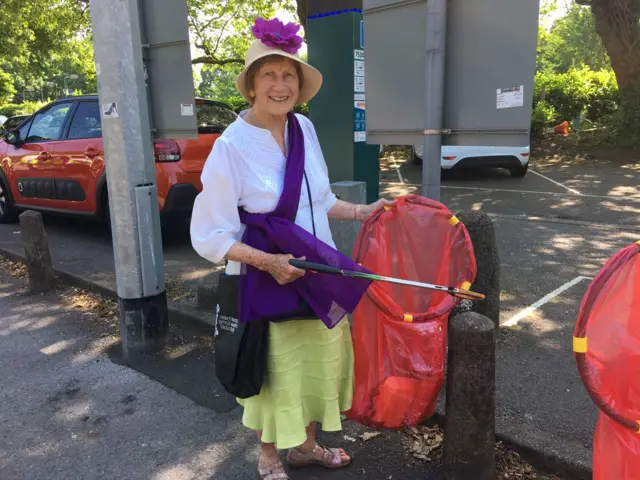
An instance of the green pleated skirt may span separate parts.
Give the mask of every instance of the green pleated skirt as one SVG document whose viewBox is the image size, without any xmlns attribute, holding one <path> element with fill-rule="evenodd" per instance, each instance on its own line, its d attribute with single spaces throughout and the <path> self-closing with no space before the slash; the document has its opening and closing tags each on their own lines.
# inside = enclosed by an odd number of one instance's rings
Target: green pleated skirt
<svg viewBox="0 0 640 480">
<path fill-rule="evenodd" d="M 353 348 L 348 320 L 344 318 L 337 326 L 330 330 L 318 319 L 269 324 L 268 356 L 265 380 L 260 394 L 251 398 L 237 400 L 244 408 L 243 423 L 247 428 L 262 432 L 262 442 L 275 443 L 278 450 L 300 446 L 306 439 L 306 427 L 313 421 L 319 422 L 323 431 L 338 431 L 342 430 L 341 413 L 350 409 L 353 396 Z"/>
</svg>

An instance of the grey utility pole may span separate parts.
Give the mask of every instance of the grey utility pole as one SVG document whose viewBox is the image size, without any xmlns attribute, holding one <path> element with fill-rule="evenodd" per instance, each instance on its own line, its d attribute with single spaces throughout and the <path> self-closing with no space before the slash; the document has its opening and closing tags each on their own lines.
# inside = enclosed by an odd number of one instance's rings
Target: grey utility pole
<svg viewBox="0 0 640 480">
<path fill-rule="evenodd" d="M 428 0 L 427 5 L 426 48 L 425 95 L 425 132 L 422 171 L 422 195 L 440 202 L 441 161 L 442 129 L 444 106 L 444 94 L 447 14 L 447 0 Z"/>
<path fill-rule="evenodd" d="M 156 180 L 148 100 L 142 51 L 139 0 L 91 0 L 91 13 L 102 120 L 102 126 L 120 316 L 120 327 L 123 351 L 126 358 L 132 355 L 151 351 L 163 344 L 168 332 L 168 315 Z"/>
</svg>

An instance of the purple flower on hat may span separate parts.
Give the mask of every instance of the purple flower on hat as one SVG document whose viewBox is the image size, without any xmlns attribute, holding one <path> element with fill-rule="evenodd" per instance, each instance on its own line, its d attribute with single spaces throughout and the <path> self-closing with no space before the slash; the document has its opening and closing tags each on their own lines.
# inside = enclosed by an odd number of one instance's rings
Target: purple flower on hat
<svg viewBox="0 0 640 480">
<path fill-rule="evenodd" d="M 300 30 L 301 26 L 293 23 L 285 24 L 277 18 L 270 20 L 266 20 L 262 18 L 257 18 L 253 27 L 252 32 L 256 38 L 260 40 L 266 45 L 273 48 L 278 48 L 290 54 L 296 54 L 302 45 L 304 39 L 296 34 Z"/>
</svg>

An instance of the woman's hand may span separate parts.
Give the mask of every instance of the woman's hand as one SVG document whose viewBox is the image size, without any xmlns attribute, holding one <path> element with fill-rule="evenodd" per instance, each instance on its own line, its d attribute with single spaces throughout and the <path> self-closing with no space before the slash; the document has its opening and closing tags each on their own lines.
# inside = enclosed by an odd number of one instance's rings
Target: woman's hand
<svg viewBox="0 0 640 480">
<path fill-rule="evenodd" d="M 361 205 L 357 207 L 357 216 L 358 220 L 363 220 L 367 218 L 372 214 L 378 210 L 385 207 L 392 207 L 396 205 L 396 200 L 389 200 L 382 198 L 374 203 L 367 205 Z"/>
<path fill-rule="evenodd" d="M 291 255 L 274 254 L 269 256 L 263 269 L 273 276 L 280 285 L 283 285 L 291 283 L 305 275 L 305 271 L 297 268 L 289 264 L 289 260 L 296 258 Z M 306 260 L 306 257 L 297 258 L 302 261 Z"/>
</svg>

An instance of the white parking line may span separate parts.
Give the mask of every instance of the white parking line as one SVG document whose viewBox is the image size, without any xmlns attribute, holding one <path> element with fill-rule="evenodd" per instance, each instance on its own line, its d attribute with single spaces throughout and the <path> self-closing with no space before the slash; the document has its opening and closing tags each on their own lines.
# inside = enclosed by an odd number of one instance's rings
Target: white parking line
<svg viewBox="0 0 640 480">
<path fill-rule="evenodd" d="M 534 174 L 555 184 L 564 188 L 573 193 L 577 195 L 582 195 L 581 192 L 580 192 L 552 179 L 541 174 L 529 168 L 529 171 Z"/>
<path fill-rule="evenodd" d="M 395 169 L 397 173 L 400 183 L 404 184 L 405 182 L 398 165 L 396 162 L 394 157 L 391 157 L 392 162 Z"/>
<path fill-rule="evenodd" d="M 584 280 L 592 280 L 592 277 L 578 276 L 571 281 L 563 285 L 545 296 L 530 306 L 523 310 L 500 326 L 507 327 L 511 327 L 517 325 L 519 321 L 525 318 L 532 313 L 565 291 L 571 288 Z"/>
<path fill-rule="evenodd" d="M 543 195 L 560 196 L 564 197 L 571 196 L 578 196 L 586 198 L 593 198 L 604 199 L 612 201 L 629 202 L 640 202 L 640 197 L 618 197 L 606 195 L 596 195 L 577 193 L 536 191 L 505 189 L 498 189 L 486 187 L 472 187 L 452 185 L 441 185 L 440 189 L 453 189 L 477 191 L 496 192 L 515 193 L 528 194 Z M 399 182 L 393 182 L 387 181 L 385 182 L 380 182 L 380 185 L 397 185 L 402 184 Z M 411 187 L 420 187 L 420 184 L 410 183 L 402 183 L 404 186 Z"/>
</svg>

